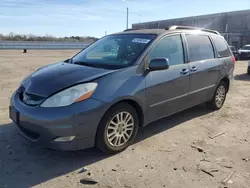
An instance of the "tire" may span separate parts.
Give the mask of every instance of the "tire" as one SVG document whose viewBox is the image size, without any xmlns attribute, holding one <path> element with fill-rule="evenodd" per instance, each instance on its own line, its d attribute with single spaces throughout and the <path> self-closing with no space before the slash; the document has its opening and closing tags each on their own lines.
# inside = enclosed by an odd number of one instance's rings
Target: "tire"
<svg viewBox="0 0 250 188">
<path fill-rule="evenodd" d="M 113 154 L 118 153 L 124 150 L 130 145 L 132 144 L 135 137 L 137 133 L 139 125 L 139 120 L 138 115 L 136 111 L 132 106 L 127 103 L 119 103 L 107 111 L 100 123 L 97 131 L 96 142 L 96 146 L 104 152 L 108 154 Z M 125 120 L 123 121 L 119 121 L 119 119 Z"/>
<path fill-rule="evenodd" d="M 228 88 L 227 84 L 223 81 L 221 81 L 217 87 L 214 93 L 213 97 L 211 101 L 207 102 L 207 107 L 212 110 L 219 110 L 223 105 L 225 101 L 228 89 Z"/>
<path fill-rule="evenodd" d="M 236 57 L 236 61 L 239 61 L 240 60 L 239 55 L 236 55 L 235 59 Z"/>
</svg>

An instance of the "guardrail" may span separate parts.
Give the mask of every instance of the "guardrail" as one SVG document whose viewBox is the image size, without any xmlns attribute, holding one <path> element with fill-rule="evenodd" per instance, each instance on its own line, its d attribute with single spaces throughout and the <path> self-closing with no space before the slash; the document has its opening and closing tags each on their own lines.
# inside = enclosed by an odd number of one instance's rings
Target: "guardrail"
<svg viewBox="0 0 250 188">
<path fill-rule="evenodd" d="M 90 43 L 78 42 L 53 42 L 44 41 L 46 42 L 38 41 L 31 42 L 21 41 L 0 41 L 0 49 L 82 49 L 87 47 Z"/>
</svg>

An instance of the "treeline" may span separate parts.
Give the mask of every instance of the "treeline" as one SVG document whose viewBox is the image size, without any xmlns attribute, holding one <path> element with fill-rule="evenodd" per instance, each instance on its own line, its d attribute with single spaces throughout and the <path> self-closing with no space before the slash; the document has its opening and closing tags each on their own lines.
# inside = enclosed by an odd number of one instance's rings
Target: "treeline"
<svg viewBox="0 0 250 188">
<path fill-rule="evenodd" d="M 79 36 L 63 37 L 56 37 L 48 35 L 42 36 L 37 36 L 32 34 L 26 35 L 10 33 L 7 35 L 0 34 L 0 40 L 11 41 L 52 41 L 69 42 L 82 42 L 91 43 L 97 40 L 99 39 L 97 38 L 88 36 L 84 37 Z"/>
</svg>

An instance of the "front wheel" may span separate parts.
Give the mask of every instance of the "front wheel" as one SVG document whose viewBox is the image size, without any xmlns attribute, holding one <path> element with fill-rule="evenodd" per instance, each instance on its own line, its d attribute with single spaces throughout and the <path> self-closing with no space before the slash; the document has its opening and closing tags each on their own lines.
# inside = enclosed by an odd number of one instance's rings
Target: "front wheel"
<svg viewBox="0 0 250 188">
<path fill-rule="evenodd" d="M 223 81 L 221 81 L 217 87 L 213 96 L 212 100 L 207 103 L 208 108 L 212 109 L 213 110 L 219 110 L 223 105 L 225 101 L 227 93 L 228 88 L 227 84 Z"/>
<path fill-rule="evenodd" d="M 97 131 L 96 144 L 98 148 L 99 148 L 106 153 L 110 154 L 114 154 L 122 151 L 126 149 L 133 141 L 135 137 L 138 130 L 139 123 L 139 119 L 136 110 L 130 105 L 126 103 L 120 103 L 113 107 L 106 113 L 101 121 Z"/>
</svg>

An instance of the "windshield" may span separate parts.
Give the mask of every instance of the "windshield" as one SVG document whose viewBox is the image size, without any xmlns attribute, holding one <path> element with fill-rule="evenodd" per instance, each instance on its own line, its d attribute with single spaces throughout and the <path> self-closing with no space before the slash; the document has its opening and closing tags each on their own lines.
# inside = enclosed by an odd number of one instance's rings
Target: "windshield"
<svg viewBox="0 0 250 188">
<path fill-rule="evenodd" d="M 250 46 L 245 46 L 241 49 L 246 50 L 250 50 Z"/>
<path fill-rule="evenodd" d="M 149 34 L 129 34 L 125 35 L 123 34 L 121 35 L 112 35 L 104 37 L 76 55 L 72 60 L 72 63 L 79 64 L 96 67 L 111 68 L 120 68 L 128 66 L 132 64 L 141 53 L 149 44 L 155 37 L 157 35 Z"/>
</svg>

